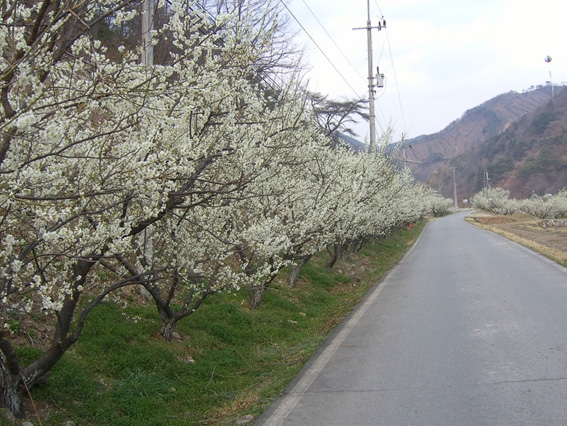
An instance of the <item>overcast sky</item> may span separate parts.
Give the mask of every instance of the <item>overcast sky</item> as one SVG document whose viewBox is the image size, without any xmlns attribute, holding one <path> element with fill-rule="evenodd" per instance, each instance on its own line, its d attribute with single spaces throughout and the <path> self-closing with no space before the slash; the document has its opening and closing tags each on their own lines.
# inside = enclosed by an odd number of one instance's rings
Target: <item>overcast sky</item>
<svg viewBox="0 0 567 426">
<path fill-rule="evenodd" d="M 500 94 L 512 91 L 522 92 L 532 86 L 544 84 L 551 79 L 556 85 L 567 81 L 567 3 L 554 0 L 526 1 L 522 0 L 370 0 L 370 10 L 373 27 L 383 15 L 388 28 L 373 31 L 373 62 L 386 77 L 386 87 L 377 91 L 377 132 L 391 124 L 395 131 L 395 141 L 404 133 L 409 138 L 440 131 L 466 111 Z M 336 98 L 367 97 L 367 57 L 366 30 L 352 30 L 357 27 L 365 27 L 367 19 L 367 0 L 289 0 L 285 3 L 338 70 L 338 73 L 302 30 L 296 40 L 305 46 L 305 61 L 311 68 L 308 75 L 312 89 Z M 357 126 L 362 140 L 369 135 L 366 126 Z M 544 59 L 548 54 L 553 58 L 549 64 Z"/>
</svg>

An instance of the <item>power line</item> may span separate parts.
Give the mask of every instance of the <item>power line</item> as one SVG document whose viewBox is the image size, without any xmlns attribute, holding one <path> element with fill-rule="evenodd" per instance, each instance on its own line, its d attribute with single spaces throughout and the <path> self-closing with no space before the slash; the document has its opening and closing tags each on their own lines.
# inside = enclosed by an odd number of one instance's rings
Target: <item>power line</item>
<svg viewBox="0 0 567 426">
<path fill-rule="evenodd" d="M 404 134 L 407 130 L 407 126 L 405 120 L 404 112 L 402 104 L 397 80 L 391 48 L 389 38 L 386 31 L 386 38 L 392 66 L 392 72 L 393 72 L 397 95 L 404 128 Z M 378 4 L 378 0 L 374 0 L 376 6 L 381 16 L 383 17 L 383 14 Z"/>
<path fill-rule="evenodd" d="M 393 58 L 390 44 L 388 36 L 386 32 L 386 38 L 390 55 L 390 59 L 391 61 L 394 78 L 398 100 L 404 128 L 404 133 L 405 133 L 407 129 L 407 125 L 406 125 L 404 112 L 401 100 L 400 92 L 399 91 L 398 82 L 395 70 Z"/>
<path fill-rule="evenodd" d="M 323 51 L 316 42 L 306 29 L 283 1 L 284 0 L 280 0 L 281 3 L 310 39 L 319 51 L 325 58 L 351 90 L 352 90 L 356 97 L 359 96 L 355 89 L 351 85 L 342 74 L 335 65 L 330 59 Z"/>
<path fill-rule="evenodd" d="M 395 70 L 392 52 L 389 39 L 387 32 L 386 33 L 386 39 L 388 46 L 389 53 L 390 57 L 396 90 L 397 95 L 404 128 L 404 134 L 407 130 L 407 126 L 405 120 L 404 112 L 401 100 L 399 89 L 398 82 Z M 378 4 L 378 0 L 373 0 L 382 18 L 384 16 Z M 381 57 L 383 52 L 384 46 L 382 52 L 380 56 Z"/>
<path fill-rule="evenodd" d="M 312 10 L 306 2 L 306 0 L 302 0 L 305 5 L 310 12 L 319 24 L 327 36 L 348 63 L 359 76 L 362 80 L 366 80 L 365 79 L 360 73 L 356 67 L 352 64 L 348 58 L 341 49 L 326 29 Z"/>
<path fill-rule="evenodd" d="M 376 7 L 377 7 L 380 14 L 383 19 L 384 16 L 378 4 L 377 0 L 375 0 Z"/>
</svg>

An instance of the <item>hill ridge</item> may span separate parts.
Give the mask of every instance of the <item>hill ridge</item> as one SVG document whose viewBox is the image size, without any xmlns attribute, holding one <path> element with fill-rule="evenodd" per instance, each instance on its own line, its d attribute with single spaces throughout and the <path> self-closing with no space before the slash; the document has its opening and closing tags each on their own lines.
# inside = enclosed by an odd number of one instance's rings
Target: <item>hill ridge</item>
<svg viewBox="0 0 567 426">
<path fill-rule="evenodd" d="M 457 178 L 457 192 L 464 195 L 460 199 L 469 197 L 482 187 L 484 174 L 483 170 L 493 168 L 495 176 L 491 183 L 496 184 L 498 179 L 503 179 L 500 183 L 509 187 L 512 192 L 517 193 L 518 179 L 514 174 L 519 173 L 524 177 L 524 184 L 528 182 L 529 167 L 523 167 L 527 157 L 536 155 L 531 161 L 537 163 L 537 155 L 532 150 L 541 143 L 532 143 L 516 133 L 519 126 L 535 140 L 545 139 L 544 131 L 534 134 L 530 123 L 537 118 L 531 115 L 541 116 L 539 125 L 545 127 L 563 117 L 562 109 L 565 97 L 565 108 L 567 112 L 567 91 L 563 91 L 563 86 L 554 87 L 555 97 L 552 97 L 552 89 L 549 85 L 520 93 L 513 91 L 501 94 L 464 112 L 461 117 L 452 122 L 439 132 L 428 135 L 423 135 L 404 141 L 405 157 L 408 165 L 418 180 L 429 183 L 445 196 L 453 197 L 453 188 L 451 164 L 463 163 L 460 168 L 467 170 L 467 176 Z M 546 189 L 557 190 L 555 183 L 540 177 L 540 183 L 532 182 L 529 189 L 534 192 L 540 192 Z M 523 148 L 506 147 L 507 142 L 518 139 L 522 140 Z M 561 126 L 552 133 L 554 138 L 561 137 Z M 554 153 L 556 158 L 563 158 L 563 151 Z M 497 144 L 498 149 L 492 149 L 487 144 Z M 553 171 L 557 172 L 556 168 L 562 166 L 555 164 Z M 564 127 L 567 128 L 567 113 L 566 117 Z M 522 120 L 527 122 L 520 126 Z M 524 147 L 531 143 L 531 147 Z"/>
</svg>

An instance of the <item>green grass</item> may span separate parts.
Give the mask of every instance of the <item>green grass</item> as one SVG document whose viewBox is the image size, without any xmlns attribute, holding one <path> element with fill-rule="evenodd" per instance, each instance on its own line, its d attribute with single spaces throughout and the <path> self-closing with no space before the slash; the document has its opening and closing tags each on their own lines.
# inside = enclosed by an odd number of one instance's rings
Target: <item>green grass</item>
<svg viewBox="0 0 567 426">
<path fill-rule="evenodd" d="M 238 418 L 250 414 L 256 417 L 282 393 L 283 389 L 330 333 L 352 309 L 368 289 L 399 260 L 419 235 L 425 224 L 420 222 L 411 230 L 402 230 L 394 235 L 367 245 L 361 252 L 339 261 L 332 271 L 325 269 L 326 252 L 314 257 L 302 270 L 299 284 L 293 289 L 286 285 L 286 272 L 282 273 L 266 293 L 264 301 L 256 311 L 247 308 L 248 291 L 211 296 L 200 309 L 180 323 L 177 330 L 181 338 L 169 343 L 158 336 L 159 320 L 155 309 L 150 306 L 130 306 L 125 309 L 114 303 L 105 303 L 93 311 L 79 341 L 53 370 L 49 383 L 32 388 L 33 399 L 41 414 L 43 426 L 58 425 L 69 419 L 80 425 L 233 425 Z M 22 356 L 33 357 L 34 349 L 28 348 L 21 351 Z M 29 413 L 29 420 L 37 424 L 34 413 Z"/>
</svg>

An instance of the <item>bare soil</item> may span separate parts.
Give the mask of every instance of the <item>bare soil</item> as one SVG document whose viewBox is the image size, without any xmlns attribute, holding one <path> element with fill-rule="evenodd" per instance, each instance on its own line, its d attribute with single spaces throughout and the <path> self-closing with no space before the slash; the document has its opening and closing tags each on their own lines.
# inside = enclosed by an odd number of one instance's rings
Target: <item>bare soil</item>
<svg viewBox="0 0 567 426">
<path fill-rule="evenodd" d="M 468 216 L 467 220 L 472 223 L 483 228 L 490 230 L 533 249 L 560 263 L 567 266 L 567 226 L 565 226 L 565 221 L 548 221 L 525 215 L 497 215 L 485 212 L 476 212 Z"/>
</svg>

